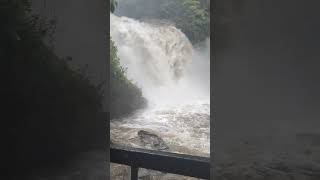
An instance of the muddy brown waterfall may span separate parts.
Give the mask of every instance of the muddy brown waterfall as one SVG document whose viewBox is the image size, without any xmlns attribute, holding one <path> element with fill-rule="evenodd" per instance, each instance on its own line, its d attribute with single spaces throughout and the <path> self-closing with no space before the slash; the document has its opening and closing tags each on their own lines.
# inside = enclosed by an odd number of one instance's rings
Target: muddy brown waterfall
<svg viewBox="0 0 320 180">
<path fill-rule="evenodd" d="M 110 28 L 111 37 L 117 47 L 121 65 L 127 69 L 127 76 L 141 88 L 143 95 L 148 100 L 148 106 L 135 112 L 134 114 L 124 118 L 111 121 L 111 138 L 114 143 L 146 148 L 139 140 L 138 132 L 143 130 L 152 134 L 162 139 L 168 147 L 167 151 L 205 156 L 209 156 L 210 138 L 210 67 L 209 51 L 210 47 L 209 38 L 205 41 L 196 45 L 192 45 L 186 35 L 177 28 L 172 23 L 152 20 L 147 20 L 141 21 L 126 17 L 120 17 L 110 13 L 111 30 Z"/>
</svg>

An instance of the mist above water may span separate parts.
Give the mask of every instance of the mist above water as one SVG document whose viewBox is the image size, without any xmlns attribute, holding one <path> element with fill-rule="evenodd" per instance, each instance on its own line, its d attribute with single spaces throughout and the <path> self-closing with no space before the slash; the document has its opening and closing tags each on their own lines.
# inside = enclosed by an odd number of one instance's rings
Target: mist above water
<svg viewBox="0 0 320 180">
<path fill-rule="evenodd" d="M 205 99 L 209 97 L 210 66 L 209 57 L 209 49 L 210 43 L 209 39 L 196 47 L 193 47 L 189 40 L 181 31 L 172 25 L 157 23 L 159 24 L 142 22 L 126 17 L 121 17 L 111 14 L 111 36 L 117 45 L 120 62 L 123 67 L 127 68 L 127 76 L 142 89 L 143 95 L 148 99 L 150 103 L 160 103 L 168 101 L 164 103 L 185 102 L 192 99 Z"/>
<path fill-rule="evenodd" d="M 163 138 L 170 148 L 170 151 L 184 153 L 202 155 L 208 155 L 210 147 L 210 54 L 210 42 L 209 38 L 205 41 L 196 45 L 192 45 L 187 37 L 178 29 L 172 25 L 158 21 L 146 22 L 139 21 L 128 17 L 119 17 L 110 13 L 111 30 L 110 28 L 111 37 L 117 47 L 121 65 L 127 69 L 127 77 L 137 84 L 142 90 L 143 95 L 148 101 L 148 107 L 137 112 L 132 116 L 117 120 L 111 122 L 111 138 L 113 142 L 123 144 L 129 144 L 133 146 L 139 146 L 134 140 L 139 130 L 145 130 L 153 132 Z"/>
</svg>

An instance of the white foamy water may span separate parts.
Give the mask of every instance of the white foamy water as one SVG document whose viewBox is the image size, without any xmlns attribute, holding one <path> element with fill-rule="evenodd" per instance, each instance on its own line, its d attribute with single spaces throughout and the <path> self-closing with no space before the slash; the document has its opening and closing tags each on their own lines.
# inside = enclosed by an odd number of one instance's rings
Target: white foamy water
<svg viewBox="0 0 320 180">
<path fill-rule="evenodd" d="M 169 147 L 170 151 L 174 152 L 205 156 L 209 156 L 210 138 L 210 65 L 209 50 L 210 48 L 209 39 L 198 47 L 193 47 L 186 36 L 178 29 L 172 25 L 141 22 L 127 17 L 117 17 L 111 13 L 111 36 L 117 46 L 120 63 L 127 68 L 127 74 L 128 78 L 133 80 L 142 90 L 143 95 L 148 101 L 148 107 L 138 111 L 134 114 L 128 117 L 111 121 L 111 140 L 115 143 L 124 144 L 139 147 L 139 143 L 137 143 L 137 132 L 140 130 L 146 130 L 156 134 L 164 140 Z"/>
<path fill-rule="evenodd" d="M 210 126 L 209 122 L 210 114 L 210 104 L 203 102 L 200 102 L 192 104 L 186 104 L 179 106 L 174 106 L 150 108 L 142 110 L 130 117 L 120 120 L 116 120 L 111 123 L 111 136 L 114 143 L 127 144 L 136 147 L 140 147 L 136 140 L 137 132 L 142 129 L 156 134 L 162 138 L 167 144 L 172 152 L 184 153 L 189 154 L 205 156 L 209 156 L 210 140 Z"/>
</svg>

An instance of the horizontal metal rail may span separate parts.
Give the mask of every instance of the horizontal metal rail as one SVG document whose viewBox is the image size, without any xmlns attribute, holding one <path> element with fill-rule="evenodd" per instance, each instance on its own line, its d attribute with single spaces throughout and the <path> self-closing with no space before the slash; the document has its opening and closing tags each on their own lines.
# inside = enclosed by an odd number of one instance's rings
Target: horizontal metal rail
<svg viewBox="0 0 320 180">
<path fill-rule="evenodd" d="M 208 158 L 181 154 L 150 150 L 137 148 L 127 147 L 116 145 L 111 145 L 110 152 L 110 161 L 113 163 L 122 164 L 126 165 L 131 166 L 131 180 L 138 180 L 138 168 L 142 168 L 164 172 L 198 178 L 205 179 L 210 179 L 210 159 Z"/>
</svg>

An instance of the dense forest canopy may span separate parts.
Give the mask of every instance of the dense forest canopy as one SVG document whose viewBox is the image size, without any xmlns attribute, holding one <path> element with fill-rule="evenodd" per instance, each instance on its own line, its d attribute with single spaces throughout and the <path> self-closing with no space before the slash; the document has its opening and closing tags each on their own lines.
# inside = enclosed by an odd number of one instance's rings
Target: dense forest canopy
<svg viewBox="0 0 320 180">
<path fill-rule="evenodd" d="M 176 25 L 176 27 L 182 30 L 189 38 L 193 43 L 196 43 L 202 41 L 209 36 L 210 32 L 209 28 L 210 24 L 210 19 L 208 11 L 203 7 L 201 5 L 200 1 L 196 0 L 180 0 L 174 1 L 166 0 L 161 4 L 160 9 L 160 17 L 166 19 L 172 20 Z"/>
</svg>

